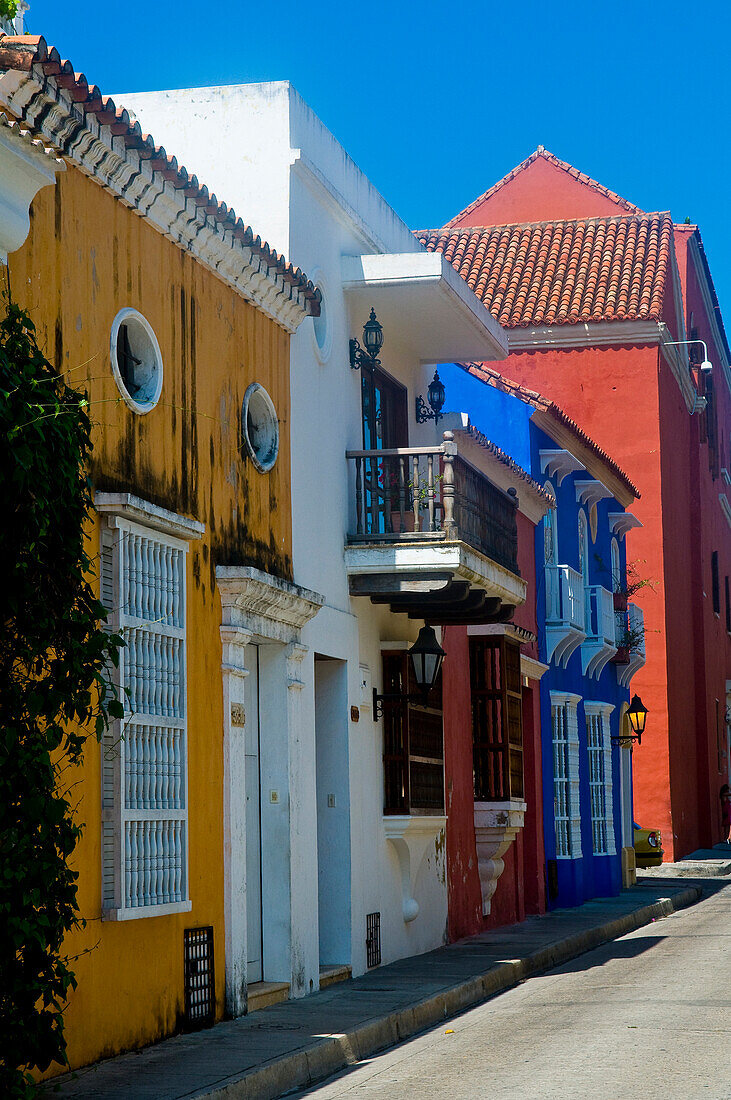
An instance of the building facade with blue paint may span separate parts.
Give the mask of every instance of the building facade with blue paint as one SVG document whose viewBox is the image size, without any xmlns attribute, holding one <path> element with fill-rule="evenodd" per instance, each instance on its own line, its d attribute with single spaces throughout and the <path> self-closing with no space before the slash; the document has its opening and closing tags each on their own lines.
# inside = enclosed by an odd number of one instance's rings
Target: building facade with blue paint
<svg viewBox="0 0 731 1100">
<path fill-rule="evenodd" d="M 644 633 L 641 610 L 628 602 L 625 534 L 638 523 L 629 510 L 637 492 L 624 474 L 558 407 L 486 368 L 450 365 L 440 368 L 447 395 L 446 408 L 469 412 L 470 422 L 552 492 L 557 504 L 536 527 L 536 597 L 540 654 L 546 668 L 540 682 L 543 803 L 547 898 L 550 907 L 580 904 L 591 898 L 616 894 L 634 879 L 631 760 L 631 742 L 619 743 L 630 732 L 626 715 L 631 675 L 644 663 Z"/>
</svg>

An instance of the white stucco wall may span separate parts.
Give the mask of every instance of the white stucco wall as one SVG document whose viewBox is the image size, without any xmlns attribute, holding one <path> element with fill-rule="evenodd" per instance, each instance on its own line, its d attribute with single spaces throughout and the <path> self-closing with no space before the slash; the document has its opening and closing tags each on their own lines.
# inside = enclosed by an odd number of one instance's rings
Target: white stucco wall
<svg viewBox="0 0 731 1100">
<path fill-rule="evenodd" d="M 325 595 L 325 606 L 301 631 L 308 653 L 301 663 L 303 735 L 289 764 L 291 826 L 287 835 L 272 831 L 268 851 L 277 860 L 272 844 L 291 848 L 291 899 L 271 896 L 264 886 L 265 910 L 274 915 L 271 929 L 264 931 L 265 977 L 275 977 L 265 959 L 276 960 L 276 977 L 284 978 L 289 953 L 294 993 L 305 993 L 318 979 L 318 908 L 315 695 L 315 654 L 346 661 L 347 700 L 342 730 L 348 741 L 327 779 L 349 812 L 350 862 L 350 957 L 319 961 L 351 964 L 356 975 L 366 969 L 366 913 L 380 912 L 383 962 L 428 950 L 445 941 L 447 900 L 443 836 L 428 847 L 414 880 L 420 915 L 410 923 L 404 921 L 400 870 L 395 852 L 383 829 L 382 725 L 373 722 L 370 698 L 361 696 L 361 666 L 367 666 L 370 685 L 382 689 L 381 651 L 387 641 L 414 641 L 420 625 L 362 599 L 349 598 L 343 553 L 348 524 L 348 481 L 345 452 L 362 446 L 360 374 L 348 365 L 348 339 L 362 334 L 362 306 L 352 312 L 342 287 L 341 256 L 373 252 L 405 253 L 422 250 L 413 235 L 297 93 L 286 83 L 122 95 L 118 100 L 135 110 L 141 125 L 235 210 L 244 221 L 320 285 L 324 292 L 325 355 L 317 344 L 313 320 L 305 320 L 291 341 L 291 416 L 294 570 L 296 583 Z M 430 423 L 417 428 L 413 413 L 416 393 L 425 394 L 434 368 L 417 363 L 393 330 L 386 331 L 382 357 L 385 368 L 408 388 L 409 428 L 411 444 L 440 442 L 442 428 Z M 262 786 L 283 782 L 283 776 L 262 776 Z M 359 707 L 359 721 L 351 720 L 350 707 Z M 333 888 L 340 889 L 341 881 L 333 870 Z M 263 654 L 263 683 L 267 675 L 267 658 Z M 321 842 L 328 829 L 320 823 Z M 322 719 L 323 696 L 317 700 Z"/>
</svg>

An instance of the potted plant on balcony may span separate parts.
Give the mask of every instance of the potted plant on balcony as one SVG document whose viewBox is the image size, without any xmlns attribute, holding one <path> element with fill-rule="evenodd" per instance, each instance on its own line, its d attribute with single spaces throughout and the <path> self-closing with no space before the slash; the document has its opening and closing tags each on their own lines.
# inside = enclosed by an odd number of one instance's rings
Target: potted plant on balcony
<svg viewBox="0 0 731 1100">
<path fill-rule="evenodd" d="M 655 591 L 655 582 L 649 579 L 640 577 L 636 562 L 627 563 L 625 574 L 624 584 L 616 582 L 612 569 L 607 566 L 601 555 L 597 554 L 595 557 L 599 571 L 612 575 L 612 585 L 614 608 L 615 612 L 619 614 L 627 612 L 630 599 L 637 592 L 646 586 Z"/>
</svg>

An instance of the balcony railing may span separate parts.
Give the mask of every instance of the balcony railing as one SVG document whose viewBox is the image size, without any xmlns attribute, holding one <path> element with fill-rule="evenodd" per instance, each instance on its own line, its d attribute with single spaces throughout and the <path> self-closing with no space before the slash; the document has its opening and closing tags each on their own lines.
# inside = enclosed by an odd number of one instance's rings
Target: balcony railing
<svg viewBox="0 0 731 1100">
<path fill-rule="evenodd" d="M 582 644 L 582 669 L 584 674 L 598 678 L 605 666 L 617 654 L 616 623 L 613 593 L 600 585 L 590 585 L 585 588 L 585 640 Z"/>
<path fill-rule="evenodd" d="M 568 566 L 547 563 L 546 570 L 547 608 L 546 613 L 547 622 L 566 625 L 583 632 L 585 624 L 585 608 L 583 577 L 579 572 Z"/>
<path fill-rule="evenodd" d="M 348 538 L 351 543 L 365 541 L 383 542 L 422 540 L 460 540 L 517 575 L 517 500 L 497 487 L 483 474 L 458 454 L 456 443 L 445 434 L 445 442 L 440 446 L 349 451 L 345 454 L 352 473 L 352 518 Z"/>
<path fill-rule="evenodd" d="M 616 625 L 613 594 L 601 585 L 586 586 L 585 612 L 586 616 L 585 632 L 587 636 L 586 642 L 594 642 L 614 646 L 618 645 L 615 639 Z"/>
<path fill-rule="evenodd" d="M 585 611 L 583 578 L 581 574 L 567 565 L 547 563 L 545 567 L 546 593 L 546 635 L 547 659 L 566 666 L 571 655 L 585 638 Z"/>
</svg>

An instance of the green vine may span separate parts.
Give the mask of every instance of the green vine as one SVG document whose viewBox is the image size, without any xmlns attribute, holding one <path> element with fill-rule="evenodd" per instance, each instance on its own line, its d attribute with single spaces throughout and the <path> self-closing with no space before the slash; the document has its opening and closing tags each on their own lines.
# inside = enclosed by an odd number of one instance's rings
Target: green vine
<svg viewBox="0 0 731 1100">
<path fill-rule="evenodd" d="M 0 0 L 0 19 L 8 21 L 14 20 L 17 14 L 18 6 L 18 0 Z"/>
<path fill-rule="evenodd" d="M 0 467 L 3 483 L 0 546 L 0 1096 L 29 1098 L 36 1090 L 29 1071 L 67 1062 L 62 1010 L 75 979 L 63 949 L 66 932 L 84 926 L 77 907 L 77 874 L 68 864 L 82 830 L 73 813 L 84 743 L 90 734 L 99 738 L 110 720 L 123 714 L 106 672 L 116 662 L 122 639 L 102 627 L 106 614 L 88 581 L 94 565 L 88 554 L 85 529 L 93 499 L 85 468 L 92 448 L 87 396 L 69 387 L 41 353 L 29 315 L 11 302 L 0 325 Z"/>
</svg>

